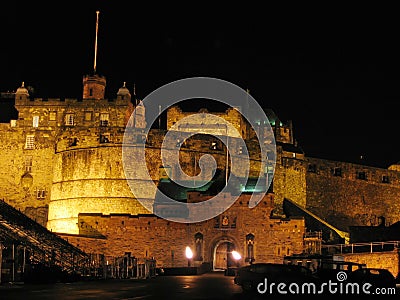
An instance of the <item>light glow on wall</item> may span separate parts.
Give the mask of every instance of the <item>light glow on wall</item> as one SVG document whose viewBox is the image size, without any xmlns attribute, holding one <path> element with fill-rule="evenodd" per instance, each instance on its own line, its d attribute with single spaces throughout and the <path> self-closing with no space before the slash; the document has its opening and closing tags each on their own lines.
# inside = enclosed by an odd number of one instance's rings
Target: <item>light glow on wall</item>
<svg viewBox="0 0 400 300">
<path fill-rule="evenodd" d="M 240 260 L 241 258 L 240 252 L 239 254 L 238 252 L 234 250 L 233 252 L 232 250 L 232 257 L 236 260 Z"/>
<path fill-rule="evenodd" d="M 188 246 L 187 245 L 185 252 L 185 254 L 187 259 L 191 259 L 193 257 L 193 253 L 190 247 Z"/>
</svg>

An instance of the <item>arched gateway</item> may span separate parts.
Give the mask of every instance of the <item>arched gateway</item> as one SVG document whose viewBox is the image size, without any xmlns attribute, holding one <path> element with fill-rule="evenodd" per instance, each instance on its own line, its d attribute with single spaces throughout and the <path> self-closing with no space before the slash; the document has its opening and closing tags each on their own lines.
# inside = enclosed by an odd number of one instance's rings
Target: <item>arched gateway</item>
<svg viewBox="0 0 400 300">
<path fill-rule="evenodd" d="M 234 239 L 230 237 L 225 236 L 217 239 L 212 245 L 211 250 L 213 265 L 213 271 L 221 271 L 226 270 L 229 268 L 238 266 L 239 262 L 234 259 L 231 252 L 235 250 L 240 252 L 238 247 L 238 243 Z"/>
</svg>

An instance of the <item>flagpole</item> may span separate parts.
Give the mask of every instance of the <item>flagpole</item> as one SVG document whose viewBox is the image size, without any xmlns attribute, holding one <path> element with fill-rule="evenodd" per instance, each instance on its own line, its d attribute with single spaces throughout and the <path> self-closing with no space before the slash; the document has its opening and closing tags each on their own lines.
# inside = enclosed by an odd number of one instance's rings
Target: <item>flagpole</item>
<svg viewBox="0 0 400 300">
<path fill-rule="evenodd" d="M 95 45 L 94 62 L 94 74 L 96 74 L 97 62 L 97 48 L 98 32 L 99 15 L 99 11 L 96 11 L 96 28 L 95 41 Z"/>
</svg>

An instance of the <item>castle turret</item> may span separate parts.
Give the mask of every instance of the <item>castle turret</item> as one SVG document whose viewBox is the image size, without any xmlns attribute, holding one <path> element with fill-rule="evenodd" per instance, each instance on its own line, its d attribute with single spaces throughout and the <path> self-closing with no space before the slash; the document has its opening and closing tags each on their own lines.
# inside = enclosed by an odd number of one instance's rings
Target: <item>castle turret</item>
<svg viewBox="0 0 400 300">
<path fill-rule="evenodd" d="M 105 98 L 105 94 L 106 80 L 104 76 L 100 76 L 100 75 L 95 74 L 93 75 L 87 75 L 83 77 L 83 99 L 91 99 L 100 100 Z"/>
<path fill-rule="evenodd" d="M 21 87 L 18 88 L 15 94 L 15 103 L 16 105 L 24 103 L 29 99 L 29 92 L 27 88 L 25 88 L 24 83 L 23 81 Z"/>
<path fill-rule="evenodd" d="M 126 100 L 131 100 L 131 95 L 129 90 L 126 86 L 126 82 L 124 82 L 122 87 L 120 88 L 119 89 L 117 93 L 117 101 Z"/>
</svg>

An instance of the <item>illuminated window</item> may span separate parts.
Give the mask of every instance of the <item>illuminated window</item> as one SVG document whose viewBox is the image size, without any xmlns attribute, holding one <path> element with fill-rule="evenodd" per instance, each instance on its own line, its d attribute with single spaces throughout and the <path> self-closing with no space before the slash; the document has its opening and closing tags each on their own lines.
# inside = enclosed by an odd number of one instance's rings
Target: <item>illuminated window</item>
<svg viewBox="0 0 400 300">
<path fill-rule="evenodd" d="M 65 120 L 65 125 L 69 126 L 73 126 L 74 124 L 74 114 L 68 113 L 67 115 L 66 113 Z"/>
<path fill-rule="evenodd" d="M 107 113 L 102 113 L 100 116 L 100 126 L 108 126 L 109 122 L 109 114 Z"/>
<path fill-rule="evenodd" d="M 92 112 L 85 112 L 85 121 L 91 121 L 92 119 Z"/>
<path fill-rule="evenodd" d="M 36 192 L 37 199 L 45 199 L 46 195 L 46 191 L 43 189 L 38 189 Z"/>
<path fill-rule="evenodd" d="M 50 112 L 49 116 L 49 120 L 52 121 L 56 121 L 57 117 L 57 112 Z"/>
<path fill-rule="evenodd" d="M 32 156 L 27 156 L 26 158 L 25 156 L 25 161 L 24 165 L 26 173 L 27 172 L 31 172 L 32 170 Z"/>
<path fill-rule="evenodd" d="M 28 135 L 26 136 L 25 149 L 34 149 L 35 143 L 34 144 L 35 140 L 34 135 Z"/>
<path fill-rule="evenodd" d="M 33 116 L 33 127 L 35 127 L 35 128 L 39 126 L 39 116 Z"/>
<path fill-rule="evenodd" d="M 216 142 L 211 142 L 210 149 L 213 150 L 218 150 L 218 147 Z"/>
<path fill-rule="evenodd" d="M 17 123 L 17 120 L 11 120 L 10 123 L 11 128 L 12 127 L 16 127 Z"/>
<path fill-rule="evenodd" d="M 109 143 L 110 141 L 110 134 L 101 134 L 100 137 L 100 143 Z"/>
</svg>

